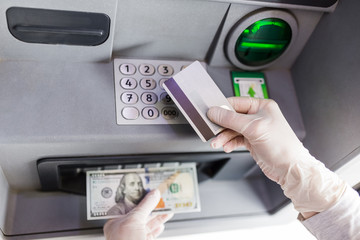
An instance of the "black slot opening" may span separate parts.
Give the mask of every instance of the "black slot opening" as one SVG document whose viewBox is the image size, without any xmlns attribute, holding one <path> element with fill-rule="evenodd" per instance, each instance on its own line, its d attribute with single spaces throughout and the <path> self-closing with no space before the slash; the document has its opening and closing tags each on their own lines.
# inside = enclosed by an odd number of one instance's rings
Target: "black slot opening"
<svg viewBox="0 0 360 240">
<path fill-rule="evenodd" d="M 64 158 L 42 159 L 38 161 L 38 169 L 42 190 L 47 191 L 58 191 L 58 190 L 82 195 L 86 195 L 86 171 L 90 170 L 115 169 L 119 166 L 124 169 L 126 165 L 140 164 L 142 168 L 144 164 L 158 163 L 160 164 L 172 162 L 184 163 L 189 162 L 196 162 L 198 179 L 199 182 L 214 178 L 217 174 L 226 164 L 230 158 L 222 153 L 221 154 L 213 153 L 211 154 L 199 154 L 163 155 L 150 155 L 105 157 L 71 158 Z"/>
<path fill-rule="evenodd" d="M 29 43 L 54 44 L 70 45 L 91 46 L 99 45 L 105 42 L 108 38 L 110 31 L 110 19 L 106 14 L 100 13 L 79 12 L 71 11 L 40 9 L 15 7 L 11 7 L 6 12 L 8 27 L 11 34 L 18 40 Z"/>
</svg>

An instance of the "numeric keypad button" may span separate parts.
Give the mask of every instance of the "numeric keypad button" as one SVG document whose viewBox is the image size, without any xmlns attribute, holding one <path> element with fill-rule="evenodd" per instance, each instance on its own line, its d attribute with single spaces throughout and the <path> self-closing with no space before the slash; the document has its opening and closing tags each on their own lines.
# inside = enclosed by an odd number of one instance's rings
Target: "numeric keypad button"
<svg viewBox="0 0 360 240">
<path fill-rule="evenodd" d="M 123 107 L 122 113 L 121 111 L 123 117 L 126 119 L 130 120 L 134 120 L 138 118 L 139 116 L 139 112 L 137 108 L 133 107 L 125 107 L 124 109 Z"/>
<path fill-rule="evenodd" d="M 162 78 L 161 80 L 160 78 L 159 85 L 161 89 L 164 89 L 163 85 L 166 80 L 168 80 L 168 78 Z"/>
<path fill-rule="evenodd" d="M 177 108 L 171 107 L 166 107 L 162 109 L 161 113 L 164 119 L 165 118 L 167 120 L 171 120 L 177 118 L 179 115 L 179 110 Z"/>
<path fill-rule="evenodd" d="M 122 88 L 127 89 L 135 89 L 137 85 L 137 81 L 133 78 L 123 78 L 120 80 L 120 84 Z"/>
<path fill-rule="evenodd" d="M 142 116 L 146 119 L 155 119 L 159 116 L 159 112 L 157 108 L 153 107 L 145 107 L 142 111 Z"/>
<path fill-rule="evenodd" d="M 165 76 L 170 76 L 172 75 L 174 71 L 172 66 L 168 64 L 162 64 L 158 66 L 158 71 L 160 75 Z"/>
<path fill-rule="evenodd" d="M 133 64 L 125 63 L 126 64 L 121 64 L 119 68 L 120 72 L 124 75 L 131 75 L 135 74 L 136 70 L 136 68 Z"/>
<path fill-rule="evenodd" d="M 181 71 L 185 69 L 188 65 L 183 65 L 180 70 Z"/>
<path fill-rule="evenodd" d="M 150 78 L 143 78 L 142 80 L 141 78 L 140 85 L 141 87 L 146 90 L 151 90 L 155 88 L 156 86 L 156 81 L 154 79 Z"/>
<path fill-rule="evenodd" d="M 136 93 L 132 92 L 124 92 L 121 96 L 121 100 L 126 104 L 134 104 L 138 102 L 138 97 Z"/>
<path fill-rule="evenodd" d="M 155 72 L 155 67 L 153 65 L 149 64 L 141 64 L 139 67 L 139 71 L 142 75 L 146 76 L 150 76 L 154 74 Z"/>
<path fill-rule="evenodd" d="M 157 95 L 155 93 L 151 92 L 146 92 L 141 95 L 141 101 L 145 104 L 155 104 L 157 101 Z"/>
<path fill-rule="evenodd" d="M 165 92 L 161 94 L 160 97 L 161 102 L 167 105 L 173 104 L 174 103 L 169 95 Z"/>
</svg>

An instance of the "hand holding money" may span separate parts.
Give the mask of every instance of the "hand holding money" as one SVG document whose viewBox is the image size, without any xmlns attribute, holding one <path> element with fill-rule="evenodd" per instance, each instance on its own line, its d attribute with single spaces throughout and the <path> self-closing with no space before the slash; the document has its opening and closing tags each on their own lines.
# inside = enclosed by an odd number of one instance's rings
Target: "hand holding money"
<svg viewBox="0 0 360 240">
<path fill-rule="evenodd" d="M 111 219 L 105 224 L 104 229 L 104 233 L 107 240 L 116 240 L 120 239 L 135 240 L 147 240 L 154 239 L 162 233 L 164 229 L 164 223 L 170 219 L 174 214 L 167 214 L 152 216 L 150 214 L 158 204 L 160 200 L 160 191 L 156 189 L 148 193 L 142 201 L 133 209 L 127 215 L 122 218 Z"/>
</svg>

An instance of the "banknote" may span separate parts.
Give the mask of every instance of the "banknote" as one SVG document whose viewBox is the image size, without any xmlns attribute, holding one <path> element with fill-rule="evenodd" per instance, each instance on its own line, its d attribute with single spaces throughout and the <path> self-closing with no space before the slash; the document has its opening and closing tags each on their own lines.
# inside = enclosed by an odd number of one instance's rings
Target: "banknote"
<svg viewBox="0 0 360 240">
<path fill-rule="evenodd" d="M 87 219 L 92 220 L 114 218 L 126 214 L 134 208 L 145 196 L 150 191 L 156 188 L 160 189 L 161 198 L 153 213 L 170 213 L 193 212 L 200 211 L 200 203 L 196 167 L 196 163 L 186 163 L 178 166 L 168 167 L 142 168 L 107 170 L 87 171 L 86 177 L 87 185 Z"/>
</svg>

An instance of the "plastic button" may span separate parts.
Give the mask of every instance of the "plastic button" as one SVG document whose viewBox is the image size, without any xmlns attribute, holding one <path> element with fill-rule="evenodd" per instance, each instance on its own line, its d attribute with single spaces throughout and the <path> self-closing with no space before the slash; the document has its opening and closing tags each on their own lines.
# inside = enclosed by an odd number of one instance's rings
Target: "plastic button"
<svg viewBox="0 0 360 240">
<path fill-rule="evenodd" d="M 156 86 L 156 81 L 154 79 L 150 78 L 143 78 L 142 80 L 141 78 L 140 85 L 141 87 L 146 90 L 151 90 L 155 88 Z"/>
<path fill-rule="evenodd" d="M 154 119 L 158 117 L 159 116 L 159 112 L 157 108 L 153 107 L 147 107 L 142 110 L 142 116 L 146 119 Z"/>
<path fill-rule="evenodd" d="M 155 93 L 151 92 L 146 92 L 142 94 L 141 97 L 142 102 L 146 104 L 155 104 L 157 101 L 157 95 Z"/>
<path fill-rule="evenodd" d="M 120 84 L 122 88 L 127 89 L 135 89 L 137 85 L 137 81 L 133 78 L 123 78 L 120 80 Z"/>
<path fill-rule="evenodd" d="M 136 93 L 132 92 L 124 92 L 121 96 L 121 100 L 126 104 L 134 104 L 138 102 L 138 97 Z"/>
<path fill-rule="evenodd" d="M 150 76 L 154 74 L 155 72 L 155 67 L 153 65 L 149 64 L 141 64 L 139 67 L 139 71 L 142 75 L 146 76 Z"/>
<path fill-rule="evenodd" d="M 167 120 L 171 120 L 177 118 L 179 114 L 179 113 L 178 109 L 177 109 L 173 107 L 166 107 L 162 109 L 161 113 L 163 117 Z"/>
<path fill-rule="evenodd" d="M 133 107 L 127 107 L 123 108 L 122 112 L 122 116 L 126 119 L 130 120 L 134 120 L 138 118 L 139 116 L 139 112 L 137 108 Z"/>
<path fill-rule="evenodd" d="M 181 71 L 185 69 L 188 65 L 183 65 L 180 70 Z"/>
<path fill-rule="evenodd" d="M 167 64 L 162 64 L 158 66 L 158 71 L 160 75 L 166 76 L 170 76 L 172 75 L 174 71 L 172 66 Z"/>
<path fill-rule="evenodd" d="M 161 102 L 167 105 L 173 104 L 174 103 L 169 95 L 165 92 L 161 94 L 160 97 Z"/>
<path fill-rule="evenodd" d="M 164 89 L 163 85 L 166 80 L 168 80 L 168 78 L 162 78 L 161 80 L 160 78 L 159 84 L 161 89 Z"/>
<path fill-rule="evenodd" d="M 125 75 L 131 75 L 135 74 L 136 70 L 136 68 L 133 64 L 129 64 L 127 63 L 125 64 L 121 64 L 119 68 L 121 73 Z"/>
</svg>

